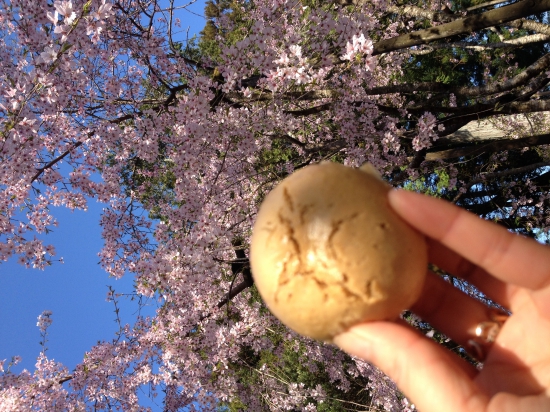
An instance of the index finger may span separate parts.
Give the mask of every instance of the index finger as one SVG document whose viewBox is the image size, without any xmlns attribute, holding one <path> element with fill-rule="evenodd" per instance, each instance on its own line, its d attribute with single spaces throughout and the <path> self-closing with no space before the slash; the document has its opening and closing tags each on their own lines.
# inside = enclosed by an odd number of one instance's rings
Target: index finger
<svg viewBox="0 0 550 412">
<path fill-rule="evenodd" d="M 542 289 L 550 284 L 550 248 L 534 241 L 511 233 L 504 228 L 480 218 L 448 202 L 427 196 L 402 190 L 395 190 L 390 192 L 389 199 L 390 204 L 397 213 L 412 226 L 429 237 L 433 238 L 473 263 L 484 269 L 490 274 L 503 281 L 534 290 Z"/>
</svg>

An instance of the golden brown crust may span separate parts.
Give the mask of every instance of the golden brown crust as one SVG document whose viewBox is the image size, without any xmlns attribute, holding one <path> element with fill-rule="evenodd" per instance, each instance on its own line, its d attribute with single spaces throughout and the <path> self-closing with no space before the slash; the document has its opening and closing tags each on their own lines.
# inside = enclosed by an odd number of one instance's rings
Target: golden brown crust
<svg viewBox="0 0 550 412">
<path fill-rule="evenodd" d="M 427 252 L 424 238 L 405 223 L 392 211 L 387 202 L 388 185 L 369 171 L 327 162 L 300 170 L 286 179 L 267 196 L 258 214 L 251 245 L 251 266 L 256 285 L 268 307 L 282 322 L 297 332 L 316 339 L 330 341 L 332 337 L 359 322 L 394 318 L 417 299 L 422 286 L 427 264 Z"/>
</svg>

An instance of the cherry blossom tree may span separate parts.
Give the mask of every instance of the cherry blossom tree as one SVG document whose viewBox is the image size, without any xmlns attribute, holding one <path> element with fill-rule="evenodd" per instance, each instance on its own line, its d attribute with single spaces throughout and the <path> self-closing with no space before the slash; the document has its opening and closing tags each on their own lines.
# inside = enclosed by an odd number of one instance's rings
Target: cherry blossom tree
<svg viewBox="0 0 550 412">
<path fill-rule="evenodd" d="M 550 58 L 546 44 L 550 35 L 546 13 L 550 8 L 550 0 L 509 2 L 365 1 L 260 0 L 236 3 L 210 16 L 210 44 L 199 49 L 176 39 L 175 3 L 146 0 L 84 1 L 0 0 L 0 53 L 0 260 L 16 258 L 24 265 L 41 268 L 54 263 L 55 249 L 35 236 L 55 228 L 50 206 L 85 209 L 89 198 L 104 202 L 102 265 L 110 276 L 134 276 L 136 295 L 156 299 L 160 305 L 155 315 L 124 326 L 113 340 L 93 346 L 73 372 L 48 358 L 44 349 L 38 358 L 35 372 L 12 373 L 6 360 L 0 364 L 0 410 L 142 410 L 137 393 L 144 386 L 161 398 L 166 412 L 183 409 L 316 410 L 361 409 L 414 410 L 393 383 L 371 365 L 351 358 L 330 345 L 305 339 L 284 328 L 266 309 L 255 290 L 247 259 L 249 239 L 258 207 L 267 192 L 292 171 L 326 159 L 356 166 L 370 161 L 391 184 L 438 195 L 523 233 L 542 236 L 550 227 L 548 184 L 549 180 L 548 90 Z M 38 323 L 45 343 L 50 315 L 42 314 Z M 427 327 L 409 313 L 410 322 Z"/>
</svg>

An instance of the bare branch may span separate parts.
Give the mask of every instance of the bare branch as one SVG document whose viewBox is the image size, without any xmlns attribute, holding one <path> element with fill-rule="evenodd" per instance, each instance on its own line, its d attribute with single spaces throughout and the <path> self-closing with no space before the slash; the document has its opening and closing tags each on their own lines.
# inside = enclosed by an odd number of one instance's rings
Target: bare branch
<svg viewBox="0 0 550 412">
<path fill-rule="evenodd" d="M 67 375 L 59 379 L 58 383 L 61 384 L 62 384 L 73 379 L 73 375 Z"/>
<path fill-rule="evenodd" d="M 550 67 L 550 54 L 546 54 L 519 74 L 505 82 L 498 82 L 482 87 L 451 87 L 442 83 L 429 83 L 401 84 L 377 87 L 364 91 L 369 95 L 378 95 L 394 93 L 410 93 L 420 91 L 438 92 L 453 93 L 457 95 L 468 97 L 473 97 L 505 92 L 525 84 L 531 79 L 540 74 L 545 70 Z"/>
<path fill-rule="evenodd" d="M 217 308 L 221 308 L 228 303 L 235 297 L 243 291 L 252 286 L 253 286 L 254 282 L 250 269 L 250 265 L 249 260 L 244 251 L 242 242 L 240 239 L 236 239 L 232 242 L 237 259 L 231 262 L 231 270 L 235 278 L 240 272 L 243 276 L 243 281 L 236 286 L 234 288 L 232 283 L 230 289 L 225 295 L 217 304 Z M 200 317 L 197 324 L 210 317 L 213 313 L 208 313 Z M 186 335 L 188 338 L 192 333 L 190 330 Z M 197 325 L 195 325 L 192 329 L 193 330 L 197 329 Z"/>
<path fill-rule="evenodd" d="M 438 49 L 443 49 L 460 48 L 481 51 L 499 48 L 510 48 L 521 47 L 528 44 L 532 44 L 542 42 L 548 42 L 550 39 L 550 35 L 538 33 L 532 35 L 524 36 L 519 38 L 492 43 L 482 44 L 473 44 L 469 42 L 463 42 L 445 43 L 424 45 L 424 48 L 408 51 L 412 54 L 417 55 L 424 55 L 432 52 Z"/>
<path fill-rule="evenodd" d="M 284 139 L 288 141 L 293 144 L 297 145 L 301 147 L 306 147 L 306 143 L 302 142 L 288 134 L 275 134 L 271 135 L 265 135 L 273 139 L 279 138 Z"/>
<path fill-rule="evenodd" d="M 535 14 L 550 10 L 550 0 L 524 0 L 513 4 L 468 17 L 427 29 L 414 32 L 381 41 L 374 45 L 373 55 L 376 55 L 410 47 L 462 34 L 469 34 L 476 31 L 501 24 Z"/>
<path fill-rule="evenodd" d="M 484 119 L 491 116 L 502 114 L 514 114 L 540 112 L 550 110 L 550 101 L 542 100 L 531 100 L 526 102 L 513 102 L 505 104 L 501 106 L 496 105 L 488 106 L 486 110 L 481 110 L 482 107 L 487 105 L 478 105 L 470 107 L 464 107 L 463 113 L 445 119 L 440 122 L 445 128 L 445 133 L 440 136 L 447 136 L 458 130 L 469 122 Z"/>
<path fill-rule="evenodd" d="M 241 239 L 234 239 L 232 242 L 237 259 L 231 263 L 231 271 L 235 277 L 241 272 L 243 276 L 243 281 L 235 287 L 230 287 L 229 291 L 219 303 L 218 301 L 217 307 L 220 308 L 227 304 L 236 296 L 241 292 L 254 284 L 250 268 L 250 264 L 244 250 L 244 245 Z"/>
<path fill-rule="evenodd" d="M 228 303 L 236 296 L 243 291 L 253 285 L 253 282 L 251 282 L 247 279 L 246 279 L 240 283 L 236 286 L 231 288 L 231 290 L 218 302 L 217 307 L 220 308 L 227 304 Z"/>
<path fill-rule="evenodd" d="M 470 7 L 465 10 L 470 11 L 472 11 L 478 9 L 487 7 L 498 4 L 504 3 L 509 1 L 511 0 L 493 0 L 485 3 L 473 6 Z"/>
<path fill-rule="evenodd" d="M 175 54 L 177 54 L 177 51 L 174 45 L 172 33 L 173 21 L 174 0 L 170 0 L 169 16 L 168 29 L 168 38 L 169 44 L 171 51 Z"/>
<path fill-rule="evenodd" d="M 82 145 L 82 142 L 78 142 L 73 145 L 73 147 L 69 149 L 59 156 L 51 161 L 41 168 L 37 169 L 37 170 L 36 174 L 32 178 L 30 183 L 32 183 L 37 180 L 40 175 L 46 170 L 50 168 L 68 155 L 75 149 Z"/>
<path fill-rule="evenodd" d="M 550 144 L 550 133 L 546 134 L 538 135 L 517 139 L 505 139 L 493 141 L 487 144 L 462 147 L 438 151 L 428 152 L 425 159 L 428 161 L 443 160 L 466 156 L 473 156 L 488 152 L 497 152 L 507 150 L 511 150 L 520 149 L 526 147 L 531 147 Z"/>
<path fill-rule="evenodd" d="M 546 111 L 550 110 L 550 101 L 546 100 L 532 100 L 525 102 L 513 102 L 505 105 L 501 108 L 496 109 L 495 112 L 499 113 L 508 114 L 512 114 L 525 113 Z"/>
<path fill-rule="evenodd" d="M 497 179 L 504 177 L 516 175 L 526 173 L 544 167 L 550 166 L 550 162 L 541 162 L 521 167 L 502 171 L 498 172 L 482 174 L 481 176 L 475 179 L 470 180 L 467 185 L 468 189 L 477 184 L 487 182 L 485 181 Z M 451 202 L 455 203 L 461 198 L 463 193 L 461 191 Z"/>
<path fill-rule="evenodd" d="M 299 110 L 287 110 L 283 112 L 286 114 L 290 114 L 297 117 L 304 116 L 312 115 L 313 114 L 317 114 L 327 110 L 329 110 L 332 105 L 332 103 L 327 103 L 325 104 L 324 104 L 305 109 Z"/>
<path fill-rule="evenodd" d="M 270 101 L 277 97 L 290 98 L 294 100 L 315 100 L 327 98 L 334 98 L 338 97 L 339 93 L 333 90 L 321 90 L 301 92 L 289 92 L 279 93 L 275 95 L 269 91 L 263 90 L 253 91 L 250 97 L 244 97 L 243 92 L 232 92 L 226 93 L 226 97 L 234 101 L 241 103 L 259 101 Z"/>
<path fill-rule="evenodd" d="M 426 149 L 422 149 L 415 152 L 414 156 L 408 159 L 410 163 L 407 168 L 398 173 L 395 177 L 392 182 L 394 185 L 402 182 L 407 179 L 408 175 L 407 170 L 418 169 L 422 163 L 425 159 L 427 150 Z"/>
<path fill-rule="evenodd" d="M 389 6 L 387 9 L 389 12 L 401 15 L 415 17 L 422 17 L 435 22 L 449 22 L 455 19 L 452 14 L 437 12 L 416 6 L 412 6 L 408 5 L 403 7 L 393 6 Z"/>
<path fill-rule="evenodd" d="M 518 19 L 520 20 L 515 20 L 507 24 L 518 29 L 522 29 L 531 30 L 543 34 L 550 35 L 550 25 L 545 24 L 541 23 L 531 20 L 523 19 Z"/>
</svg>

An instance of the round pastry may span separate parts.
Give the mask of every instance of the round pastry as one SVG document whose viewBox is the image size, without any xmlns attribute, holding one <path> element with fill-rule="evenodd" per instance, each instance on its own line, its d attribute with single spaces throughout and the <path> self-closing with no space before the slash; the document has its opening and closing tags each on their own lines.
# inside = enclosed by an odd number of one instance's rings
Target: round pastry
<svg viewBox="0 0 550 412">
<path fill-rule="evenodd" d="M 365 321 L 394 319 L 418 299 L 423 284 L 427 267 L 427 249 L 424 237 L 405 223 L 390 207 L 387 200 L 387 193 L 390 189 L 369 165 L 357 169 L 330 162 L 324 162 L 297 171 L 283 181 L 268 194 L 259 211 L 252 236 L 250 258 L 253 276 L 260 294 L 271 311 L 285 324 L 296 332 L 312 338 L 327 341 L 353 325 Z"/>
</svg>

